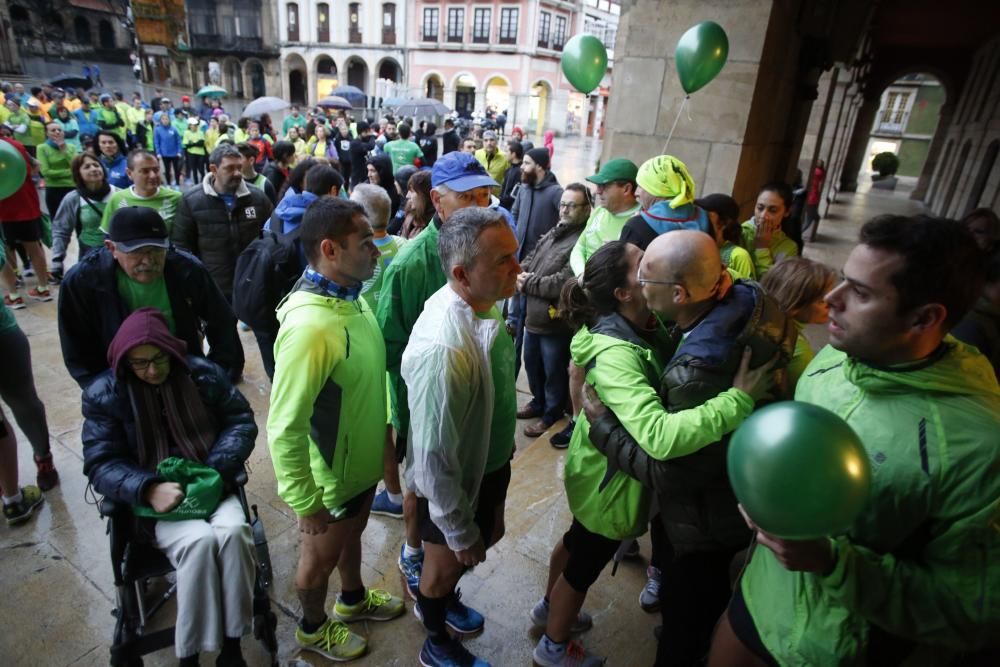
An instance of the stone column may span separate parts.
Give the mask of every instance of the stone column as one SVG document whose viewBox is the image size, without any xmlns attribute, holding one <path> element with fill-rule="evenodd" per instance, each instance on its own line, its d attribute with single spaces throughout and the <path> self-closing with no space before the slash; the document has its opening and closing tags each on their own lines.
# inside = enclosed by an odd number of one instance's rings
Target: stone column
<svg viewBox="0 0 1000 667">
<path fill-rule="evenodd" d="M 881 94 L 873 96 L 867 95 L 858 111 L 851 137 L 840 174 L 840 192 L 856 192 L 858 183 L 858 175 L 864 159 L 871 132 L 880 104 Z"/>
<path fill-rule="evenodd" d="M 956 105 L 949 101 L 940 108 L 938 122 L 917 184 L 910 196 L 914 200 L 923 201 L 927 195 L 940 154 L 945 144 L 945 136 L 950 125 Z"/>
</svg>

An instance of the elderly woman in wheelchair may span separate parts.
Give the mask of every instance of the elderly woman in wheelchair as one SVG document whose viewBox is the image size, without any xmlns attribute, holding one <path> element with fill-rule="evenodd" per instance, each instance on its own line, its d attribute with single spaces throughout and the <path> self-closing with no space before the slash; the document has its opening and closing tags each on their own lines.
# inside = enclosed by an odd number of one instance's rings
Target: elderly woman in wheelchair
<svg viewBox="0 0 1000 667">
<path fill-rule="evenodd" d="M 177 617 L 174 644 L 181 665 L 198 665 L 198 653 L 221 650 L 217 666 L 245 665 L 239 639 L 250 630 L 255 571 L 252 534 L 238 496 L 224 495 L 213 510 L 200 500 L 205 519 L 189 519 L 180 511 L 186 498 L 184 487 L 165 478 L 164 460 L 191 462 L 210 476 L 216 473 L 230 489 L 254 446 L 257 430 L 250 406 L 221 368 L 205 358 L 185 355 L 185 343 L 171 335 L 165 316 L 153 308 L 140 308 L 123 322 L 108 350 L 109 368 L 88 387 L 83 396 L 84 471 L 99 494 L 130 506 L 136 514 L 157 517 L 147 531 L 177 571 Z"/>
</svg>

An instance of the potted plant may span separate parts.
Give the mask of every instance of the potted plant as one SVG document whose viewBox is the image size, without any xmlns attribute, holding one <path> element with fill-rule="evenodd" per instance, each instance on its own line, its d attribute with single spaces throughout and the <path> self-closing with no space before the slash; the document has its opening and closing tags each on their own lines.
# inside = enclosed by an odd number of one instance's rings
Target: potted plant
<svg viewBox="0 0 1000 667">
<path fill-rule="evenodd" d="M 882 152 L 875 155 L 871 164 L 873 171 L 877 172 L 873 177 L 873 187 L 884 189 L 894 189 L 897 181 L 895 175 L 899 167 L 899 159 L 895 153 L 889 152 Z"/>
</svg>

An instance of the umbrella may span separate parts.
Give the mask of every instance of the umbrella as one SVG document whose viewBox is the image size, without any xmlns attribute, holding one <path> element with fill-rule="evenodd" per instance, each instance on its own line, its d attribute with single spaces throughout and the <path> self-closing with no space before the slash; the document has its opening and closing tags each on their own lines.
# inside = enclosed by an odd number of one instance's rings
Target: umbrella
<svg viewBox="0 0 1000 667">
<path fill-rule="evenodd" d="M 438 100 L 431 98 L 418 98 L 405 100 L 395 106 L 395 111 L 398 116 L 407 116 L 416 117 L 445 115 L 451 113 L 450 109 Z"/>
<path fill-rule="evenodd" d="M 93 81 L 89 78 L 78 75 L 68 74 L 63 73 L 49 81 L 49 84 L 58 88 L 79 88 L 88 89 L 93 86 Z"/>
<path fill-rule="evenodd" d="M 319 107 L 342 109 L 348 110 L 353 108 L 349 101 L 342 97 L 334 95 L 331 95 L 322 99 L 317 103 Z"/>
<path fill-rule="evenodd" d="M 228 95 L 228 92 L 220 86 L 214 85 L 206 85 L 199 90 L 195 95 L 199 97 L 224 97 Z"/>
<path fill-rule="evenodd" d="M 395 107 L 406 102 L 406 98 L 396 97 L 389 97 L 382 100 L 381 106 L 386 107 Z"/>
<path fill-rule="evenodd" d="M 331 95 L 342 97 L 352 104 L 353 107 L 364 107 L 366 103 L 366 96 L 364 92 L 355 86 L 343 85 L 331 91 Z"/>
<path fill-rule="evenodd" d="M 269 113 L 288 108 L 290 103 L 280 98 L 268 96 L 256 98 L 243 109 L 242 117 L 256 117 L 262 114 Z"/>
</svg>

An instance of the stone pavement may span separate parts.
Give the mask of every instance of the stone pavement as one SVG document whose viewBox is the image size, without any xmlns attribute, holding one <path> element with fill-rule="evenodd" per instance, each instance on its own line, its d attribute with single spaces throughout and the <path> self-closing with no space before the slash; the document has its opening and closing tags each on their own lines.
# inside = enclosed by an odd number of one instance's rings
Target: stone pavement
<svg viewBox="0 0 1000 667">
<path fill-rule="evenodd" d="M 55 460 L 63 479 L 31 522 L 19 527 L 0 526 L 0 614 L 5 626 L 0 638 L 0 663 L 12 665 L 107 665 L 114 599 L 106 533 L 82 474 L 80 392 L 62 364 L 56 327 L 55 301 L 16 311 L 17 321 L 30 339 L 36 384 L 47 409 Z M 463 600 L 483 612 L 488 622 L 482 635 L 467 640 L 468 648 L 497 665 L 527 665 L 537 636 L 530 628 L 528 612 L 544 589 L 549 551 L 570 523 L 561 478 L 565 453 L 549 447 L 547 435 L 531 443 L 520 434 L 507 505 L 507 536 L 488 555 L 488 560 L 462 579 Z M 297 655 L 292 635 L 298 608 L 293 582 L 298 535 L 294 516 L 277 496 L 265 438 L 269 388 L 252 334 L 240 333 L 248 357 L 244 381 L 239 387 L 253 405 L 262 432 L 249 462 L 251 473 L 247 496 L 258 506 L 267 532 L 275 579 L 271 594 L 279 621 L 280 654 L 284 665 L 330 664 L 314 654 Z M 656 650 L 652 632 L 660 617 L 642 613 L 636 601 L 645 580 L 645 560 L 650 554 L 648 536 L 641 538 L 643 561 L 624 562 L 613 579 L 608 568 L 592 589 L 585 607 L 595 614 L 595 627 L 582 638 L 587 647 L 609 657 L 609 665 L 650 665 Z M 839 268 L 854 242 L 859 224 L 878 212 L 914 213 L 921 207 L 897 194 L 870 193 L 843 197 L 823 222 L 817 242 L 807 247 L 807 255 Z M 424 634 L 407 599 L 407 615 L 389 623 L 366 623 L 357 630 L 370 639 L 371 652 L 359 665 L 415 665 Z M 367 585 L 383 587 L 399 595 L 404 589 L 395 563 L 403 536 L 402 521 L 373 515 L 364 538 L 363 575 Z M 566 140 L 557 143 L 555 169 L 564 184 L 590 173 L 600 147 L 594 141 Z M 21 483 L 35 480 L 29 445 L 19 431 Z M 244 649 L 250 665 L 267 665 L 266 657 L 252 637 L 244 639 Z M 147 657 L 146 665 L 176 664 L 169 648 Z M 809 333 L 815 346 L 825 341 L 822 327 Z M 331 580 L 329 601 L 331 605 L 340 583 L 335 575 Z M 168 607 L 162 613 L 169 619 L 173 611 Z"/>
</svg>

